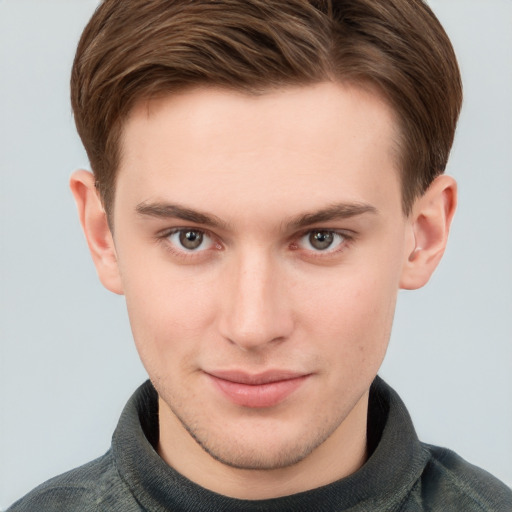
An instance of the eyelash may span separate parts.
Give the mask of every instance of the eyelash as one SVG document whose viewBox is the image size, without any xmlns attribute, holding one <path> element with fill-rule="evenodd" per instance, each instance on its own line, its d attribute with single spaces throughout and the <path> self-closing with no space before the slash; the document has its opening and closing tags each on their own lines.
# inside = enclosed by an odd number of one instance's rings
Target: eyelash
<svg viewBox="0 0 512 512">
<path fill-rule="evenodd" d="M 327 258 L 344 252 L 354 241 L 356 237 L 354 233 L 341 230 L 328 229 L 322 228 L 315 228 L 313 229 L 309 229 L 300 233 L 293 238 L 300 241 L 300 240 L 309 235 L 316 233 L 320 233 L 331 234 L 342 238 L 338 245 L 338 246 L 333 249 L 326 248 L 326 250 L 305 249 L 309 253 L 307 258 Z M 290 248 L 295 251 L 299 251 L 302 249 L 298 246 L 298 242 L 295 241 L 290 244 Z"/>
<path fill-rule="evenodd" d="M 194 258 L 195 259 L 205 255 L 208 249 L 198 250 L 199 251 L 189 250 L 185 248 L 177 249 L 174 244 L 170 240 L 171 236 L 179 233 L 190 232 L 199 233 L 211 239 L 213 248 L 217 250 L 222 250 L 222 245 L 217 241 L 215 236 L 209 232 L 203 229 L 187 227 L 180 227 L 165 231 L 158 235 L 157 236 L 157 241 L 163 245 L 165 249 L 173 255 L 185 260 Z"/>
<path fill-rule="evenodd" d="M 306 249 L 308 258 L 327 258 L 342 253 L 353 243 L 356 238 L 355 233 L 344 231 L 331 229 L 317 228 L 303 231 L 293 236 L 293 240 L 288 247 L 293 251 L 300 251 L 301 249 L 298 242 L 303 238 L 314 233 L 322 233 L 331 234 L 343 238 L 335 249 L 318 250 L 310 249 Z M 222 250 L 223 246 L 213 234 L 206 230 L 198 228 L 180 227 L 165 231 L 156 236 L 157 241 L 163 245 L 165 249 L 175 256 L 184 259 L 199 258 L 206 255 L 205 253 L 212 249 L 192 250 L 188 250 L 185 248 L 177 249 L 173 243 L 169 240 L 172 235 L 189 231 L 199 233 L 211 239 L 211 244 L 214 250 Z"/>
</svg>

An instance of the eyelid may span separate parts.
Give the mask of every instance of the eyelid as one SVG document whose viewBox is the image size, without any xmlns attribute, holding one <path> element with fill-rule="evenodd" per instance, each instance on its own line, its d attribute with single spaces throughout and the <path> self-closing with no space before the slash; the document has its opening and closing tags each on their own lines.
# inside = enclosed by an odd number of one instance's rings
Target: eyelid
<svg viewBox="0 0 512 512">
<path fill-rule="evenodd" d="M 314 227 L 303 230 L 295 235 L 293 238 L 292 245 L 292 250 L 303 251 L 309 253 L 310 257 L 320 258 L 324 257 L 328 257 L 344 251 L 357 238 L 357 234 L 351 230 L 319 227 Z M 335 248 L 331 249 L 321 250 L 307 249 L 300 247 L 298 242 L 303 238 L 308 235 L 317 232 L 321 232 L 332 233 L 343 238 L 343 239 Z"/>
<path fill-rule="evenodd" d="M 300 231 L 291 238 L 300 238 L 308 234 L 315 232 L 322 232 L 333 233 L 341 236 L 348 239 L 352 239 L 356 238 L 357 234 L 353 231 L 348 229 L 330 228 L 320 227 L 314 227 L 310 228 L 307 228 Z"/>
<path fill-rule="evenodd" d="M 205 253 L 213 248 L 214 249 L 219 250 L 223 248 L 217 236 L 205 229 L 193 226 L 176 226 L 176 227 L 164 229 L 158 232 L 155 237 L 159 243 L 163 245 L 165 249 L 174 255 L 183 258 L 198 258 Z M 211 242 L 207 248 L 194 250 L 188 250 L 184 247 L 180 248 L 168 239 L 173 235 L 185 231 L 193 231 L 201 233 L 205 237 L 209 238 Z"/>
<path fill-rule="evenodd" d="M 192 226 L 177 226 L 175 227 L 162 229 L 156 233 L 156 238 L 164 238 L 168 237 L 173 234 L 180 232 L 187 231 L 194 231 L 199 232 L 213 239 L 215 236 L 211 232 L 206 229 L 198 227 Z"/>
</svg>

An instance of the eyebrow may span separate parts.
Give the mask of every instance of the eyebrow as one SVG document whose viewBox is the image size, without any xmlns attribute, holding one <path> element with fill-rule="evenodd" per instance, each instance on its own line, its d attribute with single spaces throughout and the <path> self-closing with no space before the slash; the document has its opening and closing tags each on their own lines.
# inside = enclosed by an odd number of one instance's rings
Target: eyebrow
<svg viewBox="0 0 512 512">
<path fill-rule="evenodd" d="M 365 213 L 378 214 L 378 209 L 369 204 L 363 203 L 341 203 L 331 205 L 326 208 L 313 212 L 303 214 L 293 219 L 288 223 L 292 228 L 296 229 L 315 224 L 337 220 L 341 220 L 365 214 Z"/>
<path fill-rule="evenodd" d="M 227 223 L 221 220 L 219 217 L 201 212 L 176 204 L 164 203 L 158 202 L 154 203 L 142 202 L 136 206 L 136 211 L 139 215 L 165 219 L 176 218 L 195 223 L 217 228 L 227 228 Z"/>
<path fill-rule="evenodd" d="M 227 229 L 230 225 L 215 215 L 209 214 L 188 208 L 180 205 L 160 202 L 151 203 L 147 202 L 142 202 L 136 206 L 136 211 L 139 215 L 153 217 L 163 219 L 169 219 L 174 218 L 203 225 L 214 228 L 220 228 Z M 331 205 L 323 209 L 317 211 L 304 213 L 284 223 L 285 226 L 292 229 L 299 229 L 311 225 L 336 220 L 341 220 L 365 214 L 365 213 L 378 214 L 378 209 L 369 204 L 363 203 L 341 203 Z"/>
</svg>

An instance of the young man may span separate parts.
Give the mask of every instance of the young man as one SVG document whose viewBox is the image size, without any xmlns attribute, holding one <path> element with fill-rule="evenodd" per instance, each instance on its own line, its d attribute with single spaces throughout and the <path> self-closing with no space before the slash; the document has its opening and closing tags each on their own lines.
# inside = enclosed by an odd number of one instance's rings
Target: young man
<svg viewBox="0 0 512 512">
<path fill-rule="evenodd" d="M 115 433 L 111 450 L 102 458 L 42 485 L 16 504 L 11 510 L 357 510 L 511 510 L 512 494 L 507 487 L 449 451 L 419 443 L 401 399 L 377 376 L 389 339 L 397 291 L 424 286 L 442 256 L 456 203 L 456 182 L 443 174 L 461 104 L 460 78 L 451 45 L 431 11 L 419 0 L 359 0 L 332 2 L 234 0 L 189 2 L 109 0 L 102 3 L 82 36 L 72 72 L 72 99 L 76 122 L 95 175 L 80 170 L 70 180 L 82 224 L 101 281 L 110 291 L 125 295 L 136 346 L 150 378 L 128 402 Z"/>
</svg>

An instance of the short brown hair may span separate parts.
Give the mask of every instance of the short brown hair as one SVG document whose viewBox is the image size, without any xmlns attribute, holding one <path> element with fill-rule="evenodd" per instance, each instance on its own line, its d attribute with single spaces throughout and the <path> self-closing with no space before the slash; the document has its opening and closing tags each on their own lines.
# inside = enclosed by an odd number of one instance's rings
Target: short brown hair
<svg viewBox="0 0 512 512">
<path fill-rule="evenodd" d="M 415 199 L 425 191 L 436 176 L 444 171 L 451 147 L 462 100 L 462 87 L 456 58 L 448 37 L 434 14 L 423 0 L 103 0 L 82 34 L 74 61 L 71 82 L 71 97 L 77 128 L 87 152 L 107 214 L 111 213 L 114 196 L 116 171 L 120 160 L 120 145 L 123 123 L 135 103 L 156 94 L 170 93 L 189 86 L 214 85 L 254 94 L 285 85 L 306 85 L 328 80 L 376 85 L 395 111 L 399 122 L 400 165 L 404 213 L 408 213 Z"/>
</svg>

